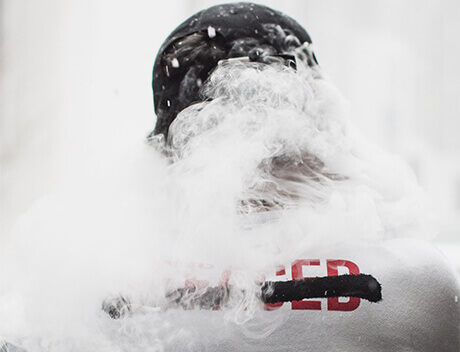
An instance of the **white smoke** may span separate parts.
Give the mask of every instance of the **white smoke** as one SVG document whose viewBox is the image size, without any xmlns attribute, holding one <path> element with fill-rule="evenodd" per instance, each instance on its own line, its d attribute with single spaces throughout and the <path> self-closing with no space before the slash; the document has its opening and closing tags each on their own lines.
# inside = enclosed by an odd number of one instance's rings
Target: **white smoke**
<svg viewBox="0 0 460 352">
<path fill-rule="evenodd" d="M 248 326 L 260 304 L 256 297 L 257 283 L 268 269 L 315 245 L 326 245 L 342 241 L 377 241 L 397 236 L 431 236 L 427 221 L 424 196 L 410 170 L 399 158 L 387 154 L 363 140 L 348 122 L 346 104 L 340 95 L 321 75 L 318 68 L 305 67 L 299 62 L 296 70 L 280 65 L 225 62 L 220 64 L 201 91 L 208 101 L 192 106 L 181 112 L 171 126 L 169 141 L 156 140 L 157 148 L 120 140 L 116 150 L 127 150 L 109 158 L 90 170 L 76 170 L 73 178 L 39 202 L 21 218 L 12 239 L 11 256 L 2 259 L 2 277 L 6 288 L 0 299 L 0 336 L 32 351 L 93 350 L 103 351 L 166 350 L 180 343 L 183 349 L 192 348 L 197 337 L 193 330 L 176 324 L 178 311 L 165 310 L 165 291 L 182 286 L 187 276 L 187 263 L 211 263 L 219 270 L 231 267 L 233 274 L 229 282 L 241 289 L 242 295 L 232 297 L 223 317 L 232 324 Z M 101 303 L 108 295 L 120 293 L 129 297 L 136 307 L 148 313 L 113 321 L 101 309 Z M 265 333 L 277 325 L 271 322 L 259 329 Z M 180 263 L 173 270 L 168 262 Z M 144 306 L 163 307 L 158 311 Z"/>
<path fill-rule="evenodd" d="M 302 218 L 317 219 L 322 224 L 327 218 L 342 219 L 351 229 L 338 234 L 335 227 L 327 236 L 320 236 L 321 240 L 341 241 L 346 236 L 361 240 L 382 239 L 397 236 L 430 236 L 431 227 L 426 223 L 426 200 L 411 171 L 400 158 L 386 153 L 364 141 L 348 122 L 346 103 L 340 95 L 320 74 L 317 68 L 311 69 L 300 64 L 297 71 L 282 65 L 267 65 L 255 63 L 222 62 L 203 88 L 202 93 L 209 101 L 192 106 L 180 113 L 171 126 L 167 151 L 171 156 L 176 185 L 183 188 L 180 193 L 181 202 L 190 206 L 182 215 L 191 217 L 191 222 L 207 207 L 206 213 L 218 223 L 227 222 L 232 218 L 236 223 L 248 213 L 290 209 L 283 216 L 297 214 Z M 315 231 L 308 231 L 308 241 L 315 237 Z M 289 218 L 288 222 L 298 224 L 297 220 Z M 197 233 L 190 236 L 195 239 Z"/>
</svg>

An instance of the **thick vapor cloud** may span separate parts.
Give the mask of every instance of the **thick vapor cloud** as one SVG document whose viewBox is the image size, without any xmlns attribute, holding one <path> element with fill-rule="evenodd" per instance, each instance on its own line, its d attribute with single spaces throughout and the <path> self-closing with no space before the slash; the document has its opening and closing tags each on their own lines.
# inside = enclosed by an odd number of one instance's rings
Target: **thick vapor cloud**
<svg viewBox="0 0 460 352">
<path fill-rule="evenodd" d="M 251 320 L 260 304 L 256 297 L 257 281 L 276 264 L 317 245 L 325 246 L 343 241 L 377 241 L 398 236 L 431 236 L 431 228 L 426 216 L 425 199 L 410 169 L 397 157 L 385 153 L 364 140 L 348 121 L 346 103 L 336 90 L 322 75 L 319 68 L 308 68 L 299 60 L 296 70 L 285 66 L 230 61 L 220 63 L 200 92 L 208 99 L 182 111 L 171 126 L 168 140 L 154 139 L 149 144 L 120 138 L 113 154 L 103 147 L 99 164 L 73 170 L 73 177 L 39 202 L 21 218 L 14 232 L 10 257 L 1 259 L 6 290 L 0 297 L 0 336 L 32 351 L 99 351 L 162 350 L 178 344 L 193 346 L 193 328 L 177 324 L 177 311 L 165 309 L 165 292 L 183 285 L 189 274 L 189 263 L 213 264 L 219 273 L 230 267 L 233 273 L 230 282 L 241 289 L 242 295 L 232 298 L 222 317 L 232 324 L 251 326 Z M 139 314 L 116 321 L 109 318 L 100 308 L 104 298 L 121 293 L 130 298 Z M 276 326 L 276 319 L 259 328 L 260 336 Z"/>
</svg>

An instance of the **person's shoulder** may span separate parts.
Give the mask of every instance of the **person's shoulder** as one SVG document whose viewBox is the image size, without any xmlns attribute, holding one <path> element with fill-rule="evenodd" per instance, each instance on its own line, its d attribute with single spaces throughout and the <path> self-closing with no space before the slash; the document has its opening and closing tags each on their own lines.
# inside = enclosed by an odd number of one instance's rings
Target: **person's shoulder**
<svg viewBox="0 0 460 352">
<path fill-rule="evenodd" d="M 459 288 L 459 278 L 453 266 L 449 261 L 434 245 L 427 241 L 411 239 L 395 239 L 384 242 L 383 246 L 391 255 L 393 262 L 390 267 L 391 273 L 400 283 L 409 287 L 411 286 L 421 288 L 423 292 L 413 292 L 422 297 L 429 297 L 434 300 L 431 302 L 447 300 L 451 304 L 458 302 Z"/>
<path fill-rule="evenodd" d="M 439 283 L 443 282 L 448 286 L 458 289 L 458 277 L 453 266 L 445 255 L 441 252 L 430 242 L 422 240 L 405 238 L 388 240 L 383 243 L 383 247 L 390 253 L 394 261 L 394 270 L 413 276 L 429 284 L 428 280 Z"/>
<path fill-rule="evenodd" d="M 426 241 L 410 239 L 396 239 L 384 242 L 385 250 L 390 252 L 394 262 L 390 267 L 394 296 L 400 297 L 399 308 L 410 314 L 409 321 L 415 330 L 425 334 L 426 343 L 430 344 L 436 341 L 435 345 L 443 351 L 459 351 L 459 331 L 460 321 L 459 286 L 458 276 L 449 260 L 433 245 Z"/>
</svg>

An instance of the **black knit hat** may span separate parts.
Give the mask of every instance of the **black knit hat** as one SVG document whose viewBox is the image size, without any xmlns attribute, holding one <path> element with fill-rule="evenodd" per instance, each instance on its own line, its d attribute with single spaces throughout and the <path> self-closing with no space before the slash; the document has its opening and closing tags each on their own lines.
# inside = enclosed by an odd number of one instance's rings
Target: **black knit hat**
<svg viewBox="0 0 460 352">
<path fill-rule="evenodd" d="M 192 104 L 204 100 L 199 94 L 200 85 L 204 82 L 220 60 L 224 59 L 247 56 L 252 61 L 259 61 L 264 62 L 264 57 L 286 54 L 306 42 L 312 43 L 308 33 L 296 21 L 280 12 L 271 9 L 265 6 L 249 3 L 233 3 L 215 6 L 199 12 L 188 19 L 173 31 L 165 41 L 158 52 L 153 69 L 153 79 L 152 86 L 154 94 L 154 104 L 157 117 L 157 122 L 152 135 L 162 134 L 167 137 L 170 125 L 180 111 Z M 309 65 L 317 64 L 313 54 L 309 59 Z"/>
</svg>

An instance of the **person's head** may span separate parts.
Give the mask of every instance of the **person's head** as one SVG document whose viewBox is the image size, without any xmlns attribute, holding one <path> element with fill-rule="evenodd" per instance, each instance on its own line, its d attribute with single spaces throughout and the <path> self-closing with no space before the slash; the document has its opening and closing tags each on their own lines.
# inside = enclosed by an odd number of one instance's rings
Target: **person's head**
<svg viewBox="0 0 460 352">
<path fill-rule="evenodd" d="M 303 202 L 320 200 L 325 193 L 322 186 L 334 178 L 325 165 L 324 157 L 341 144 L 342 134 L 340 115 L 336 113 L 337 99 L 321 75 L 308 33 L 294 19 L 267 7 L 250 3 L 237 3 L 215 6 L 197 13 L 175 29 L 160 48 L 153 70 L 153 89 L 157 124 L 149 138 L 173 163 L 184 179 L 192 177 L 203 198 L 205 189 L 210 198 L 218 198 L 220 203 L 237 201 L 239 211 L 245 213 L 294 207 Z"/>
<path fill-rule="evenodd" d="M 218 5 L 199 12 L 185 21 L 172 32 L 160 48 L 154 64 L 152 86 L 154 94 L 154 103 L 157 120 L 155 128 L 151 135 L 163 135 L 167 139 L 170 125 L 180 111 L 193 104 L 205 99 L 200 93 L 200 89 L 221 60 L 246 57 L 249 61 L 269 64 L 282 61 L 289 65 L 296 66 L 295 51 L 298 61 L 300 56 L 309 66 L 317 65 L 316 59 L 309 46 L 312 40 L 304 28 L 291 18 L 266 6 L 243 2 L 238 3 Z"/>
</svg>

